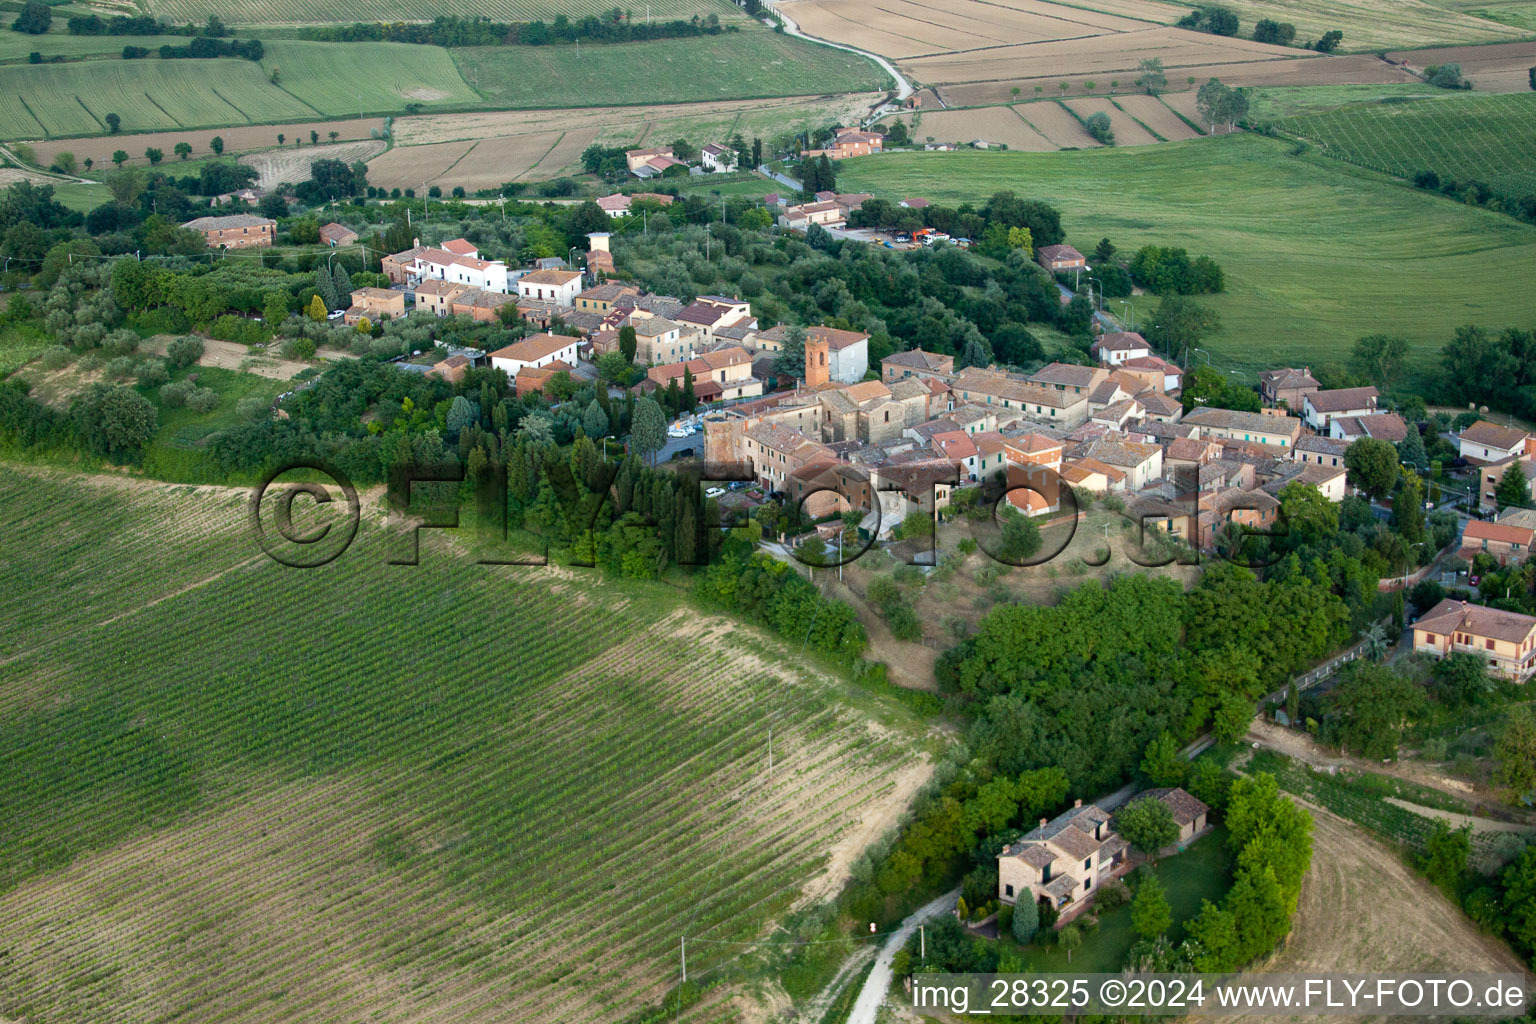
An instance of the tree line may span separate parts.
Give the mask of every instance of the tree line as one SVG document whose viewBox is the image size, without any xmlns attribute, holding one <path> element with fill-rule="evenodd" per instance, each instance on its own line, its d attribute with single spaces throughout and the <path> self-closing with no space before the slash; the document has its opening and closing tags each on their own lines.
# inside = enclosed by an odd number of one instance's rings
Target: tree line
<svg viewBox="0 0 1536 1024">
<path fill-rule="evenodd" d="M 571 44 L 578 42 L 610 43 L 709 36 L 738 31 L 736 26 L 721 26 L 717 14 L 659 22 L 637 22 L 616 7 L 602 15 L 590 15 L 574 20 L 561 13 L 548 23 L 541 19 L 528 22 L 497 22 L 484 17 L 438 16 L 429 22 L 357 23 L 346 25 L 305 27 L 298 31 L 299 38 L 320 41 L 390 41 L 449 47 Z"/>
</svg>

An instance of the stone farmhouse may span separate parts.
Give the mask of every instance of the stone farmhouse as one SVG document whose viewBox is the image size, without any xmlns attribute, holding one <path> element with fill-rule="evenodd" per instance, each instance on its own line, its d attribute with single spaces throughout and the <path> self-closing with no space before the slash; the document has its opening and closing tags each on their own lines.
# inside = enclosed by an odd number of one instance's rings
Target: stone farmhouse
<svg viewBox="0 0 1536 1024">
<path fill-rule="evenodd" d="M 208 247 L 229 249 L 252 247 L 270 247 L 275 241 L 276 220 L 246 214 L 203 217 L 183 223 L 181 227 L 202 233 Z"/>
</svg>

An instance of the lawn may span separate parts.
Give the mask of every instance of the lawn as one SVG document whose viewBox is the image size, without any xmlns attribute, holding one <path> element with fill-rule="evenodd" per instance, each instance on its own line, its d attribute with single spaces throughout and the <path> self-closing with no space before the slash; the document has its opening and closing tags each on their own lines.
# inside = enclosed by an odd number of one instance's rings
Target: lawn
<svg viewBox="0 0 1536 1024">
<path fill-rule="evenodd" d="M 154 1018 L 173 1006 L 190 1021 L 378 1020 L 603 1022 L 631 1018 L 675 983 L 678 935 L 687 935 L 690 974 L 709 977 L 796 901 L 853 822 L 895 820 L 921 778 L 921 724 L 897 706 L 798 665 L 792 650 L 689 609 L 670 586 L 631 581 L 621 589 L 585 572 L 478 565 L 437 530 L 425 534 L 417 568 L 387 565 L 403 538 L 386 532 L 370 495 L 356 544 L 318 571 L 288 570 L 257 552 L 246 523 L 247 490 L 158 485 L 120 474 L 91 477 L 0 465 L 0 512 L 14 546 L 0 565 L 0 770 L 0 927 L 10 954 L 0 1016 L 39 1022 Z M 293 508 L 298 532 L 324 511 L 304 500 Z M 772 775 L 767 770 L 768 726 L 774 726 Z"/>
<path fill-rule="evenodd" d="M 1174 924 L 1168 938 L 1175 945 L 1183 939 L 1183 922 L 1199 914 L 1203 899 L 1218 902 L 1230 885 L 1231 862 L 1226 846 L 1226 830 L 1218 824 L 1182 853 L 1160 860 L 1154 869 L 1171 907 Z M 1122 970 L 1127 954 L 1139 938 L 1131 927 L 1129 904 L 1101 915 L 1098 931 L 1084 937 L 1082 945 L 1073 952 L 1069 964 L 1066 952 L 1057 945 L 1046 949 L 1034 944 L 1025 951 L 1026 968 L 1048 973 L 1116 973 Z"/>
<path fill-rule="evenodd" d="M 1477 180 L 1486 183 L 1497 195 L 1513 200 L 1536 193 L 1536 93 L 1496 95 L 1444 94 L 1439 97 L 1357 103 L 1333 110 L 1302 115 L 1279 121 L 1278 128 L 1317 143 L 1328 156 L 1406 178 L 1424 170 L 1434 170 L 1442 179 Z"/>
<path fill-rule="evenodd" d="M 328 116 L 364 116 L 368 114 L 399 112 L 412 103 L 427 109 L 478 105 L 480 101 L 460 75 L 446 49 L 433 46 L 379 42 L 339 43 L 275 40 L 266 44 L 262 68 L 268 74 L 277 69 L 279 88 L 297 97 L 309 108 Z"/>
<path fill-rule="evenodd" d="M 1409 84 L 1395 83 L 1318 86 L 1262 87 L 1250 90 L 1250 120 L 1264 122 L 1306 114 L 1328 111 L 1350 104 L 1371 103 L 1394 97 L 1447 97 L 1447 91 L 1425 84 Z"/>
<path fill-rule="evenodd" d="M 595 46 L 487 47 L 455 48 L 450 54 L 465 78 L 496 107 L 539 108 L 627 105 L 839 93 L 884 89 L 890 79 L 878 66 L 860 56 L 749 26 L 741 31 L 703 39 L 677 39 Z"/>
<path fill-rule="evenodd" d="M 1149 243 L 1178 245 L 1215 258 L 1226 272 L 1227 292 L 1199 300 L 1219 312 L 1222 327 L 1204 343 L 1216 365 L 1251 375 L 1267 366 L 1342 362 L 1355 339 L 1369 333 L 1393 333 L 1409 339 L 1414 367 L 1425 370 L 1457 326 L 1473 322 L 1494 329 L 1531 323 L 1530 268 L 1536 264 L 1536 228 L 1505 216 L 1414 191 L 1377 174 L 1318 157 L 1295 158 L 1285 142 L 1244 134 L 1133 148 L 1051 153 L 981 152 L 888 154 L 845 162 L 839 169 L 838 188 L 892 197 L 915 194 L 950 203 L 981 201 L 998 190 L 1010 189 L 1060 208 L 1068 241 L 1087 251 L 1106 235 L 1124 252 Z M 1135 301 L 1137 321 L 1147 323 L 1158 301 L 1149 295 Z"/>
<path fill-rule="evenodd" d="M 110 60 L 52 65 L 7 65 L 0 68 L 0 139 L 27 139 L 107 133 L 106 114 L 118 113 L 123 131 L 208 127 L 290 119 L 307 121 L 317 113 L 312 107 L 270 83 L 259 65 L 241 59 L 179 60 L 163 61 L 155 58 L 130 61 Z"/>
</svg>

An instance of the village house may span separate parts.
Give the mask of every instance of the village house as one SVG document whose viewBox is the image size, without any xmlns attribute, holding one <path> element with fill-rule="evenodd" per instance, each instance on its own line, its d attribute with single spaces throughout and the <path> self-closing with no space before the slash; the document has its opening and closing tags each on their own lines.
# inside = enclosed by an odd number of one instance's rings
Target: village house
<svg viewBox="0 0 1536 1024">
<path fill-rule="evenodd" d="M 1459 557 L 1469 561 L 1479 553 L 1486 554 L 1496 559 L 1500 565 L 1530 557 L 1536 538 L 1536 529 L 1529 525 L 1529 513 L 1521 509 L 1512 516 L 1507 516 L 1495 521 L 1472 519 L 1468 521 L 1462 537 Z"/>
<path fill-rule="evenodd" d="M 1318 433 L 1331 434 L 1330 425 L 1336 417 L 1359 417 L 1375 413 L 1379 394 L 1374 386 L 1312 391 L 1303 396 L 1303 418 L 1307 425 Z"/>
<path fill-rule="evenodd" d="M 618 300 L 625 297 L 639 295 L 639 290 L 636 286 L 613 282 L 606 282 L 578 292 L 573 301 L 574 308 L 583 311 L 606 313 L 610 312 Z"/>
<path fill-rule="evenodd" d="M 463 380 L 467 372 L 473 365 L 472 359 L 459 353 L 449 356 L 436 364 L 427 372 L 426 376 L 440 378 L 452 384 L 457 384 Z"/>
<path fill-rule="evenodd" d="M 1490 608 L 1446 598 L 1414 622 L 1414 651 L 1442 659 L 1452 652 L 1472 653 L 1484 659 L 1490 672 L 1516 682 L 1524 683 L 1536 667 L 1536 618 L 1518 613 Z"/>
<path fill-rule="evenodd" d="M 1347 470 L 1341 465 L 1336 467 L 1304 462 L 1292 462 L 1288 464 L 1290 470 L 1264 484 L 1264 490 L 1278 497 L 1282 489 L 1292 483 L 1299 483 L 1314 488 L 1332 503 L 1341 503 L 1347 495 Z"/>
<path fill-rule="evenodd" d="M 954 373 L 954 356 L 926 352 L 917 348 L 885 357 L 882 361 L 882 379 L 888 383 L 898 379 L 913 377 L 924 378 L 938 378 L 947 381 Z"/>
<path fill-rule="evenodd" d="M 801 155 L 805 158 L 816 158 L 824 155 L 833 160 L 839 160 L 881 152 L 884 140 L 882 134 L 864 131 L 857 127 L 843 127 L 837 129 L 829 146 L 822 149 L 808 149 Z"/>
<path fill-rule="evenodd" d="M 1090 413 L 1087 397 L 1014 378 L 1000 371 L 970 366 L 957 374 L 950 385 L 957 402 L 974 403 L 989 406 L 996 405 L 1005 410 L 1016 410 L 1023 418 L 1036 422 L 1046 423 L 1063 430 L 1071 430 L 1087 421 Z"/>
<path fill-rule="evenodd" d="M 568 270 L 546 269 L 525 273 L 517 279 L 517 290 L 520 298 L 537 302 L 548 302 L 560 307 L 573 307 L 577 295 L 582 289 L 583 276 L 580 272 Z"/>
<path fill-rule="evenodd" d="M 1528 435 L 1526 431 L 1512 426 L 1505 426 L 1484 420 L 1479 420 L 1462 431 L 1458 438 L 1459 454 L 1471 464 L 1476 465 L 1502 462 L 1528 450 Z"/>
<path fill-rule="evenodd" d="M 663 316 L 632 316 L 628 324 L 634 327 L 636 335 L 636 361 L 641 365 L 678 362 L 693 358 L 696 353 L 701 335 L 690 327 L 685 330 L 684 325 Z"/>
<path fill-rule="evenodd" d="M 1059 362 L 1051 362 L 1028 377 L 1031 382 L 1076 394 L 1090 394 L 1109 377 L 1109 372 L 1105 367 L 1089 366 Z"/>
<path fill-rule="evenodd" d="M 330 247 L 347 246 L 357 242 L 359 236 L 356 232 L 337 222 L 331 222 L 319 228 L 319 240 Z"/>
<path fill-rule="evenodd" d="M 674 319 L 699 331 L 702 335 L 705 344 L 714 343 L 717 330 L 730 327 L 756 328 L 757 322 L 750 312 L 750 302 L 741 299 L 715 295 L 704 295 L 697 298 L 674 315 Z"/>
<path fill-rule="evenodd" d="M 669 206 L 674 202 L 676 197 L 664 193 L 642 192 L 627 194 L 618 193 L 599 197 L 594 201 L 609 217 L 614 219 L 629 215 L 633 212 L 633 204 L 640 202 L 650 202 L 662 206 Z"/>
<path fill-rule="evenodd" d="M 1148 357 L 1151 353 L 1150 346 L 1143 336 L 1135 332 L 1111 332 L 1100 336 L 1090 347 L 1090 355 L 1106 366 L 1118 366 L 1130 360 Z"/>
<path fill-rule="evenodd" d="M 1142 490 L 1149 482 L 1163 475 L 1163 448 L 1156 444 L 1131 441 L 1120 436 L 1107 436 L 1072 447 L 1067 454 L 1068 460 L 1080 463 L 1087 460 L 1113 467 L 1124 475 L 1124 488 L 1132 492 Z"/>
<path fill-rule="evenodd" d="M 1050 820 L 1041 819 L 1038 826 L 1004 848 L 998 856 L 999 901 L 1012 906 L 1021 900 L 1045 902 L 1057 910 L 1062 924 L 1088 905 L 1099 886 L 1123 873 L 1129 866 L 1128 843 L 1110 827 L 1110 815 L 1099 807 L 1077 800 L 1071 809 Z"/>
<path fill-rule="evenodd" d="M 383 271 L 393 283 L 415 285 L 431 280 L 445 281 L 499 293 L 508 293 L 508 271 L 504 262 L 480 260 L 476 247 L 465 239 L 455 239 L 434 247 L 423 247 L 418 244 L 409 250 L 380 258 Z"/>
<path fill-rule="evenodd" d="M 1194 545 L 1205 550 L 1214 550 L 1218 539 L 1229 526 L 1254 531 L 1268 531 L 1276 521 L 1280 503 L 1277 498 L 1265 491 L 1234 487 L 1197 499 Z"/>
<path fill-rule="evenodd" d="M 547 334 L 537 334 L 521 340 L 509 346 L 490 353 L 491 367 L 502 370 L 515 379 L 523 369 L 545 367 L 557 361 L 563 362 L 569 367 L 574 367 L 579 359 L 577 354 L 579 339 L 572 337 Z"/>
<path fill-rule="evenodd" d="M 1184 425 L 1198 427 L 1200 438 L 1231 439 L 1289 449 L 1295 445 L 1300 435 L 1301 421 L 1295 417 L 1242 411 L 1211 407 L 1200 407 L 1187 412 L 1180 422 Z"/>
<path fill-rule="evenodd" d="M 1406 438 L 1409 427 L 1397 413 L 1379 412 L 1373 414 L 1354 416 L 1335 416 L 1330 424 L 1329 433 L 1331 437 L 1350 442 L 1364 438 L 1372 438 L 1397 444 Z"/>
<path fill-rule="evenodd" d="M 760 396 L 763 391 L 762 382 L 753 377 L 751 355 L 742 348 L 733 347 L 703 353 L 693 359 L 648 368 L 647 379 L 658 389 L 664 389 L 675 379 L 681 387 L 690 372 L 694 379 L 694 394 L 699 401 L 710 402 Z"/>
<path fill-rule="evenodd" d="M 552 379 L 562 373 L 569 375 L 573 367 L 562 360 L 556 360 L 541 367 L 527 367 L 517 374 L 515 385 L 515 393 L 519 397 L 534 393 L 543 393 Z"/>
<path fill-rule="evenodd" d="M 631 150 L 625 152 L 626 163 L 630 174 L 640 178 L 652 178 L 660 175 L 673 166 L 683 167 L 687 165 L 674 158 L 674 149 L 670 146 L 657 147 Z"/>
<path fill-rule="evenodd" d="M 505 293 L 478 288 L 467 287 L 453 295 L 448 304 L 450 312 L 455 315 L 467 316 L 478 322 L 491 322 L 500 319 L 502 307 L 515 306 L 516 300 L 514 296 Z"/>
<path fill-rule="evenodd" d="M 1150 799 L 1159 801 L 1168 808 L 1179 831 L 1172 845 L 1183 846 L 1205 831 L 1209 823 L 1209 806 L 1181 788 L 1161 787 L 1147 790 L 1135 797 L 1132 803 Z"/>
<path fill-rule="evenodd" d="M 1536 452 L 1532 452 L 1528 441 L 1525 453 L 1501 459 L 1497 462 L 1476 466 L 1479 483 L 1479 504 L 1482 511 L 1496 511 L 1499 505 L 1497 491 L 1505 476 L 1512 466 L 1519 465 L 1525 478 L 1525 498 L 1523 503 L 1531 503 L 1536 491 Z"/>
<path fill-rule="evenodd" d="M 414 294 L 415 309 L 419 311 L 429 311 L 440 317 L 449 315 L 453 300 L 468 290 L 467 286 L 458 283 L 435 280 L 428 280 L 415 285 Z"/>
<path fill-rule="evenodd" d="M 732 170 L 736 163 L 737 153 L 731 148 L 715 143 L 710 143 L 701 148 L 700 155 L 701 165 L 706 172 L 726 172 Z"/>
<path fill-rule="evenodd" d="M 1159 393 L 1167 395 L 1178 394 L 1182 389 L 1182 380 L 1184 372 L 1180 367 L 1155 355 L 1150 354 L 1143 356 L 1133 356 L 1118 363 L 1120 373 L 1138 378 Z"/>
<path fill-rule="evenodd" d="M 405 292 L 373 287 L 367 287 L 351 291 L 351 306 L 344 311 L 343 322 L 349 326 L 356 325 L 364 316 L 372 323 L 378 323 L 385 318 L 394 319 L 405 315 Z"/>
<path fill-rule="evenodd" d="M 234 215 L 202 217 L 183 223 L 182 227 L 202 234 L 208 247 L 229 249 L 252 247 L 270 247 L 275 241 L 276 220 L 245 214 Z"/>
<path fill-rule="evenodd" d="M 1311 434 L 1307 434 L 1300 437 L 1296 442 L 1291 456 L 1295 461 L 1331 467 L 1344 467 L 1344 458 L 1349 446 L 1352 442 L 1337 438 Z"/>
<path fill-rule="evenodd" d="M 1157 423 L 1174 424 L 1181 420 L 1184 412 L 1182 404 L 1179 400 L 1168 395 L 1154 392 L 1144 392 L 1136 396 L 1136 401 L 1143 407 L 1145 419 Z"/>
<path fill-rule="evenodd" d="M 1037 261 L 1049 272 L 1054 273 L 1072 270 L 1088 269 L 1086 258 L 1071 245 L 1059 244 L 1039 247 L 1036 251 Z"/>
<path fill-rule="evenodd" d="M 1260 392 L 1262 400 L 1269 405 L 1285 405 L 1293 412 L 1301 412 L 1304 397 L 1320 389 L 1320 383 L 1310 375 L 1310 368 L 1283 368 L 1261 372 L 1260 377 Z"/>
<path fill-rule="evenodd" d="M 909 197 L 898 202 L 898 206 L 905 209 L 911 209 L 915 210 L 928 208 L 931 205 L 928 199 L 916 197 Z"/>
<path fill-rule="evenodd" d="M 793 230 L 807 230 L 811 225 L 830 226 L 840 226 L 846 222 L 846 208 L 833 199 L 806 204 L 786 206 L 778 214 L 777 222 L 780 227 Z"/>
</svg>

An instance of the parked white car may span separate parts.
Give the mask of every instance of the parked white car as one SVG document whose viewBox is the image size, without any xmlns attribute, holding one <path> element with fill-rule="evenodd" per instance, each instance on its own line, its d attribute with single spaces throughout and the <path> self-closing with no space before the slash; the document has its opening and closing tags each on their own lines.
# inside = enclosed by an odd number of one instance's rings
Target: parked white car
<svg viewBox="0 0 1536 1024">
<path fill-rule="evenodd" d="M 333 321 L 342 318 L 345 314 L 345 310 L 336 310 L 328 313 L 327 316 L 327 320 Z"/>
<path fill-rule="evenodd" d="M 710 487 L 705 492 L 705 496 L 708 498 L 718 498 L 726 493 L 725 489 L 720 487 Z"/>
</svg>

